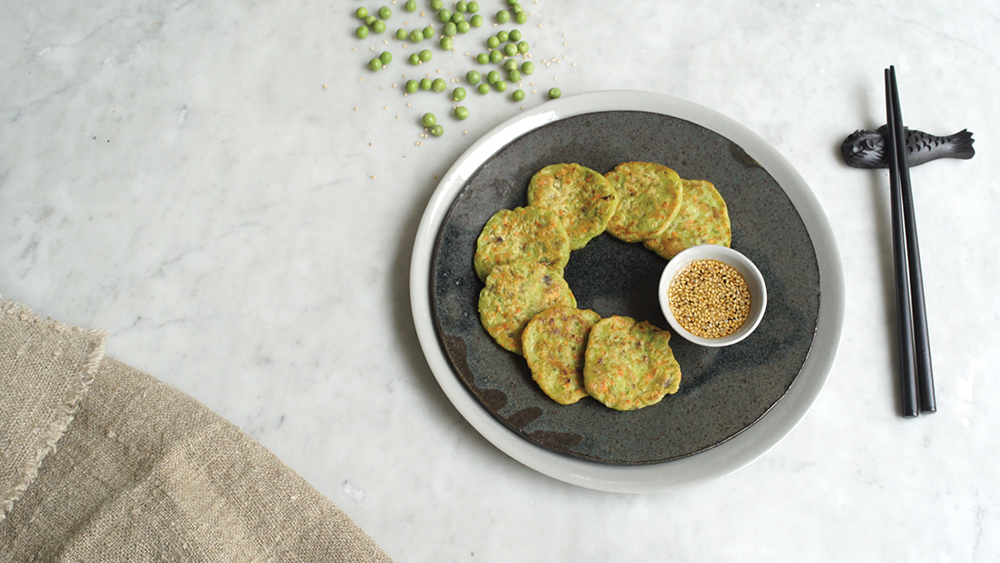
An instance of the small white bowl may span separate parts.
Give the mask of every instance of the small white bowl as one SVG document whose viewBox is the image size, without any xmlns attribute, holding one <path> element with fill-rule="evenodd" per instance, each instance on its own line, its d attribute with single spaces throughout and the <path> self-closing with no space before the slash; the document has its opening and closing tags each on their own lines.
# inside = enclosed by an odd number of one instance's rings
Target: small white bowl
<svg viewBox="0 0 1000 563">
<path fill-rule="evenodd" d="M 708 347 L 721 347 L 737 343 L 751 334 L 761 321 L 766 307 L 767 295 L 766 286 L 763 278 L 755 264 L 740 252 L 723 246 L 707 244 L 689 248 L 681 252 L 668 262 L 661 277 L 658 294 L 662 311 L 673 330 L 684 338 L 696 344 Z M 735 332 L 727 336 L 716 338 L 707 338 L 694 335 L 679 324 L 673 314 L 669 305 L 668 291 L 671 283 L 676 275 L 693 261 L 702 259 L 717 260 L 734 268 L 743 276 L 748 285 L 751 296 L 751 303 L 748 317 L 742 326 Z"/>
</svg>

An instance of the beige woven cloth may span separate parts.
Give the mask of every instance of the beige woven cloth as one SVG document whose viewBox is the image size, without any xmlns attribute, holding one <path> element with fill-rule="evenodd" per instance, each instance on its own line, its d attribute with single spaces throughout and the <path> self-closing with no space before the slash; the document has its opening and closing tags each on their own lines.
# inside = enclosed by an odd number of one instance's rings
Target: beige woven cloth
<svg viewBox="0 0 1000 563">
<path fill-rule="evenodd" d="M 105 332 L 79 329 L 39 318 L 21 304 L 0 300 L 0 562 L 144 562 L 148 561 L 237 562 L 390 562 L 390 558 L 345 514 L 259 443 L 191 398 L 145 374 L 104 355 Z"/>
</svg>

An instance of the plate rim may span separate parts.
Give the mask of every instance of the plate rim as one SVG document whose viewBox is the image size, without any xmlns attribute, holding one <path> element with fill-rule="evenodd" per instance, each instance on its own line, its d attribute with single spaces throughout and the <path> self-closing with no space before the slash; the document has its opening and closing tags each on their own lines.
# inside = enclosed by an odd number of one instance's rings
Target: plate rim
<svg viewBox="0 0 1000 563">
<path fill-rule="evenodd" d="M 410 269 L 411 312 L 421 348 L 434 377 L 454 407 L 490 443 L 522 464 L 552 478 L 585 488 L 618 493 L 650 493 L 666 491 L 719 478 L 746 466 L 779 443 L 807 413 L 825 384 L 837 353 L 843 325 L 845 300 L 842 264 L 831 225 L 806 181 L 777 150 L 748 128 L 710 108 L 679 98 L 648 91 L 612 90 L 580 94 L 552 100 L 509 119 L 482 136 L 455 161 L 434 190 L 422 216 L 414 240 Z M 434 325 L 431 292 L 431 265 L 435 242 L 452 203 L 471 176 L 500 149 L 525 134 L 550 123 L 578 115 L 611 111 L 643 111 L 684 119 L 711 130 L 737 144 L 772 176 L 794 205 L 811 237 L 820 273 L 820 308 L 812 346 L 798 375 L 786 393 L 758 421 L 735 436 L 703 452 L 672 461 L 643 465 L 610 465 L 572 457 L 543 448 L 514 433 L 486 410 L 469 392 L 447 359 Z"/>
</svg>

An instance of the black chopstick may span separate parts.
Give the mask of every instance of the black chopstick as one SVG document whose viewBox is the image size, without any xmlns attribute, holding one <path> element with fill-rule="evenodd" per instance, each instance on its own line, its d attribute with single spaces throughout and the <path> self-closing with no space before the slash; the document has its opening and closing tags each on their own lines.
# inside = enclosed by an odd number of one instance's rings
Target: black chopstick
<svg viewBox="0 0 1000 563">
<path fill-rule="evenodd" d="M 897 304 L 900 347 L 900 363 L 902 384 L 903 416 L 916 417 L 920 412 L 931 413 L 936 411 L 936 407 L 920 260 L 909 173 L 905 137 L 894 67 L 890 66 L 885 72 L 887 110 L 889 141 L 890 181 L 892 189 L 892 209 L 894 264 L 896 275 Z"/>
</svg>

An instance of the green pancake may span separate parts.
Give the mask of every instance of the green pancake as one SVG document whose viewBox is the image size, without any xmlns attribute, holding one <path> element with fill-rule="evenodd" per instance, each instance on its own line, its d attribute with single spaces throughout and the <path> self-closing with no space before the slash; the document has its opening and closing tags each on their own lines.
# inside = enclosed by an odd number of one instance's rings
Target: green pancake
<svg viewBox="0 0 1000 563">
<path fill-rule="evenodd" d="M 527 196 L 529 204 L 534 207 L 551 210 L 559 216 L 569 236 L 571 249 L 576 250 L 584 247 L 590 240 L 604 231 L 617 206 L 617 191 L 600 173 L 575 163 L 571 164 L 564 163 L 547 166 L 536 173 L 531 179 L 528 187 Z"/>
<path fill-rule="evenodd" d="M 597 323 L 591 330 L 585 354 L 584 373 L 585 390 L 593 397 L 607 406 L 617 410 L 634 410 L 657 403 L 666 395 L 678 391 L 681 377 L 680 368 L 669 345 L 670 334 L 646 322 L 637 323 L 632 317 L 612 316 Z"/>
<path fill-rule="evenodd" d="M 607 231 L 615 237 L 627 242 L 641 242 L 647 239 L 656 237 L 664 231 L 677 214 L 683 198 L 683 185 L 677 173 L 670 168 L 657 164 L 641 162 L 626 162 L 620 164 L 604 176 L 615 188 L 618 195 L 618 204 L 614 214 L 608 222 Z"/>
<path fill-rule="evenodd" d="M 591 327 L 601 320 L 601 316 L 592 311 L 556 305 L 536 315 L 527 324 L 522 334 L 523 354 L 532 373 L 533 378 L 543 392 L 558 403 L 565 405 L 574 403 L 587 395 L 583 385 L 584 352 Z"/>
<path fill-rule="evenodd" d="M 576 308 L 576 300 L 568 285 L 561 275 L 553 272 L 541 264 L 525 262 L 496 265 L 486 279 L 485 286 L 480 293 L 478 308 L 482 325 L 498 344 L 508 350 L 520 354 L 522 350 L 521 336 L 525 327 L 534 316 L 551 307 L 558 305 Z"/>
<path fill-rule="evenodd" d="M 677 215 L 664 232 L 658 236 L 644 241 L 645 246 L 667 260 L 671 259 L 684 249 L 703 244 L 714 244 L 729 247 L 731 242 L 731 226 L 726 203 L 713 184 L 704 180 L 683 180 L 683 201 Z"/>
<path fill-rule="evenodd" d="M 512 210 L 504 209 L 493 215 L 485 225 L 477 241 L 477 248 L 474 258 L 474 266 L 479 279 L 485 281 L 492 268 L 498 265 L 522 261 L 545 265 L 553 272 L 561 275 L 569 259 L 570 249 L 569 239 L 560 219 L 554 212 L 533 207 L 519 207 Z"/>
</svg>

